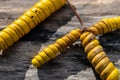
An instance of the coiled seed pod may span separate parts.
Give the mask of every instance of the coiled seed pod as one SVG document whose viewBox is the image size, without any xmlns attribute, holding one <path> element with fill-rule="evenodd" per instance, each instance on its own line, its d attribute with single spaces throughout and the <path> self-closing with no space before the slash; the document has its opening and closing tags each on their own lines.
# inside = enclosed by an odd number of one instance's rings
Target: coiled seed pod
<svg viewBox="0 0 120 80">
<path fill-rule="evenodd" d="M 120 29 L 120 17 L 115 17 L 113 18 L 105 18 L 98 22 L 92 26 L 88 28 L 88 31 L 93 32 L 93 34 L 97 35 L 102 34 L 103 34 L 113 31 L 117 29 Z"/>
<path fill-rule="evenodd" d="M 55 43 L 50 45 L 46 48 L 44 49 L 40 52 L 37 53 L 39 54 L 35 56 L 32 60 L 33 61 L 31 61 L 34 66 L 39 67 L 43 64 L 51 59 L 55 58 L 58 54 L 58 53 L 63 51 L 64 50 L 70 45 L 71 45 L 79 38 L 80 34 L 80 29 L 75 29 L 77 30 L 72 30 L 71 32 L 59 39 L 57 39 Z"/>
<path fill-rule="evenodd" d="M 83 48 L 84 46 L 84 51 L 86 52 L 88 60 L 91 62 L 96 71 L 100 76 L 101 79 L 104 80 L 120 80 L 118 79 L 119 77 L 119 72 L 117 68 L 115 67 L 114 66 L 112 62 L 110 62 L 109 58 L 108 58 L 103 50 L 102 46 L 98 43 L 100 42 L 94 37 L 96 36 L 89 32 L 83 32 L 85 33 L 81 34 L 80 39 L 82 43 Z"/>
<path fill-rule="evenodd" d="M 59 9 L 65 4 L 66 0 L 41 0 L 37 3 L 31 8 L 27 11 L 21 16 L 11 24 L 6 27 L 5 29 L 0 32 L 0 50 L 4 50 L 5 49 L 9 46 L 10 46 L 19 39 L 26 34 L 37 25 L 47 18 L 48 17 L 54 12 Z"/>
</svg>

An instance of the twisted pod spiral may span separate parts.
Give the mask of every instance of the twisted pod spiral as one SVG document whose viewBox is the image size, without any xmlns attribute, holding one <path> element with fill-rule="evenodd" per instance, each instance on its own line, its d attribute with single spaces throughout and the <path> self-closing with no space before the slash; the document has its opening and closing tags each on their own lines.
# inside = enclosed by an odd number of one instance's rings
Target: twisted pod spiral
<svg viewBox="0 0 120 80">
<path fill-rule="evenodd" d="M 17 19 L 11 24 L 9 25 L 4 29 L 0 32 L 0 50 L 3 50 L 10 46 L 19 39 L 26 34 L 37 25 L 47 18 L 48 17 L 54 12 L 59 9 L 65 4 L 66 0 L 41 0 L 38 2 L 32 7 L 21 16 Z"/>
<path fill-rule="evenodd" d="M 104 80 L 119 80 L 119 72 L 117 68 L 116 67 L 115 68 L 113 64 L 106 55 L 105 52 L 104 52 L 102 47 L 99 43 L 99 42 L 95 37 L 95 35 L 89 32 L 83 32 L 85 33 L 81 34 L 80 39 L 82 43 L 83 48 L 84 46 L 84 51 L 86 52 L 88 60 L 91 62 L 96 71 L 100 76 L 101 79 Z"/>
<path fill-rule="evenodd" d="M 111 32 L 117 29 L 120 29 L 120 17 L 115 17 L 113 18 L 105 18 L 95 24 L 88 28 L 88 31 L 93 32 L 93 34 L 97 35 L 101 34 L 105 34 L 106 33 Z"/>
<path fill-rule="evenodd" d="M 81 29 L 74 29 L 76 30 L 72 30 L 71 32 L 59 39 L 57 39 L 55 43 L 50 45 L 46 48 L 45 48 L 40 52 L 37 53 L 39 54 L 35 56 L 32 60 L 33 61 L 31 61 L 34 66 L 39 67 L 43 64 L 51 59 L 55 58 L 58 54 L 60 52 L 61 52 L 67 48 L 68 46 L 73 44 L 79 37 L 81 35 L 80 30 Z"/>
</svg>

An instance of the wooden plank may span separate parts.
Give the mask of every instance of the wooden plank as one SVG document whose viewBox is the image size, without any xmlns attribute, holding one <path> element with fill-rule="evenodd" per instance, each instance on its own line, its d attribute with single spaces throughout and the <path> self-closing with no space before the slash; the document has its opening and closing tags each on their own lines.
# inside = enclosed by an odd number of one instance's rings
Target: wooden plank
<svg viewBox="0 0 120 80">
<path fill-rule="evenodd" d="M 42 23 L 37 26 L 37 27 L 24 37 L 18 41 L 13 45 L 4 51 L 4 55 L 0 57 L 0 80 L 34 80 L 85 80 L 100 80 L 98 76 L 93 71 L 90 64 L 87 59 L 82 47 L 81 48 L 80 43 L 78 40 L 75 44 L 75 46 L 72 46 L 56 58 L 42 66 L 41 67 L 40 69 L 37 69 L 32 66 L 31 67 L 31 62 L 30 62 L 33 56 L 36 55 L 39 50 L 48 45 L 52 43 L 58 38 L 64 35 L 70 31 L 70 30 L 81 27 L 78 21 L 70 9 L 66 6 L 63 7 L 63 8 L 56 12 Z M 78 13 L 81 17 L 83 20 L 85 25 L 89 27 L 89 26 L 103 18 L 107 17 L 118 16 L 120 12 L 119 6 L 120 2 L 119 0 L 108 0 L 110 1 L 104 0 L 70 0 L 71 3 L 75 6 Z M 12 22 L 26 10 L 39 0 L 0 0 L 0 27 L 3 28 Z M 119 52 L 120 48 L 120 40 L 119 35 L 120 37 L 120 32 L 116 31 L 100 37 L 100 41 L 104 48 L 108 56 L 110 57 L 111 61 L 115 62 L 115 64 L 120 70 L 120 56 Z"/>
</svg>

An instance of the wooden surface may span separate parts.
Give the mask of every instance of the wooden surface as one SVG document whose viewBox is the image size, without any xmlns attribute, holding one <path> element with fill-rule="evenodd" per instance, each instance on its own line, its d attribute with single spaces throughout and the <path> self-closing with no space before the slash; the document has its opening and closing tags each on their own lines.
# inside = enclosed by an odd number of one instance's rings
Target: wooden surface
<svg viewBox="0 0 120 80">
<path fill-rule="evenodd" d="M 87 59 L 82 47 L 81 47 L 79 39 L 73 46 L 70 47 L 70 48 L 63 52 L 59 56 L 47 63 L 42 66 L 38 69 L 37 69 L 31 65 L 31 60 L 37 53 L 39 51 L 45 47 L 46 46 L 52 43 L 58 38 L 59 38 L 67 33 L 73 29 L 81 27 L 78 21 L 72 12 L 66 4 L 64 7 L 63 7 L 52 15 L 42 23 L 40 24 L 28 34 L 18 41 L 13 45 L 4 51 L 4 55 L 0 56 L 0 80 L 100 80 L 97 74 L 95 73 Z M 89 27 L 89 26 L 103 18 L 119 16 L 120 14 L 120 1 L 118 0 L 70 0 L 71 3 L 75 6 L 77 11 L 81 17 L 84 22 L 85 25 Z M 2 29 L 12 22 L 26 10 L 28 9 L 35 3 L 40 0 L 0 0 L 0 28 Z M 100 38 L 101 45 L 103 45 L 104 49 L 106 52 L 111 61 L 113 61 L 116 67 L 120 69 L 120 34 L 119 29 L 118 31 L 112 32 L 102 36 L 98 38 Z"/>
</svg>

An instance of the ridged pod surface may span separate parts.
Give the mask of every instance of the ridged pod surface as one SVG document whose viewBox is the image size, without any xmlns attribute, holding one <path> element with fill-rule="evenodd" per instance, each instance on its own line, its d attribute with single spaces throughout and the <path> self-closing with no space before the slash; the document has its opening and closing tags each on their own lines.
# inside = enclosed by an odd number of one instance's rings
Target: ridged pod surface
<svg viewBox="0 0 120 80">
<path fill-rule="evenodd" d="M 66 0 L 41 0 L 38 2 L 32 7 L 28 10 L 21 16 L 12 23 L 9 25 L 4 29 L 0 32 L 0 50 L 3 50 L 10 46 L 15 42 L 20 39 L 20 38 L 26 34 L 37 25 L 47 18 L 48 17 L 54 12 L 59 9 L 65 4 Z"/>
<path fill-rule="evenodd" d="M 119 72 L 117 68 L 116 67 L 115 68 L 113 64 L 109 59 L 105 53 L 102 47 L 99 43 L 100 42 L 96 39 L 95 35 L 89 32 L 85 32 L 81 34 L 80 39 L 82 43 L 83 48 L 84 46 L 84 51 L 86 52 L 88 60 L 91 62 L 96 71 L 100 76 L 101 79 L 104 80 L 119 80 Z"/>
<path fill-rule="evenodd" d="M 51 59 L 55 58 L 58 54 L 60 52 L 64 51 L 68 46 L 73 44 L 79 37 L 81 35 L 80 30 L 81 29 L 74 29 L 76 30 L 72 30 L 71 32 L 59 39 L 57 39 L 55 43 L 50 45 L 46 48 L 45 48 L 40 52 L 37 53 L 39 54 L 35 56 L 32 60 L 33 61 L 31 61 L 34 66 L 39 67 L 43 64 Z"/>
<path fill-rule="evenodd" d="M 88 31 L 93 32 L 93 34 L 97 35 L 101 34 L 105 34 L 106 33 L 111 32 L 117 29 L 120 29 L 120 17 L 115 17 L 113 18 L 105 18 L 95 24 L 88 28 Z"/>
</svg>

